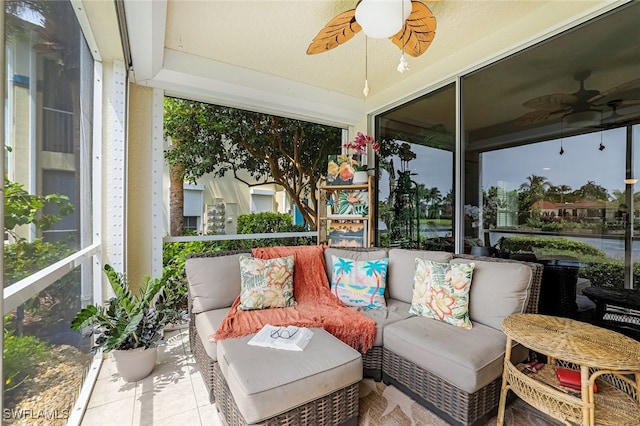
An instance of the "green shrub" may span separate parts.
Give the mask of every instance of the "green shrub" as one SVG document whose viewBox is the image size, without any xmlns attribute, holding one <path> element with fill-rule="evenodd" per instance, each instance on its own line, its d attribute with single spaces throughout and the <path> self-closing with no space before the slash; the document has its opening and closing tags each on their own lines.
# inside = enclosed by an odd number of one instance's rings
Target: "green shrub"
<svg viewBox="0 0 640 426">
<path fill-rule="evenodd" d="M 187 286 L 185 272 L 185 261 L 190 254 L 214 252 L 232 250 L 247 250 L 251 248 L 284 245 L 306 245 L 315 244 L 315 237 L 292 237 L 290 238 L 275 238 L 240 240 L 214 241 L 203 241 L 168 243 L 163 243 L 163 277 L 167 299 L 167 304 L 180 312 L 182 317 L 186 317 L 187 307 Z M 245 214 L 238 217 L 238 234 L 289 232 L 302 232 L 306 230 L 303 226 L 293 225 L 290 214 L 266 213 Z"/>
<path fill-rule="evenodd" d="M 575 241 L 560 237 L 559 238 L 543 237 L 506 237 L 502 242 L 502 250 L 509 252 L 534 252 L 548 254 L 563 254 L 572 255 L 581 260 L 586 256 L 593 256 L 601 259 L 606 259 L 607 255 L 604 251 L 584 242 Z"/>
<path fill-rule="evenodd" d="M 601 262 L 592 262 L 581 268 L 580 275 L 590 280 L 592 286 L 608 288 L 622 289 L 624 286 L 624 261 L 612 260 Z M 634 289 L 640 292 L 640 263 L 634 263 L 633 272 Z"/>
<path fill-rule="evenodd" d="M 47 344 L 32 336 L 16 336 L 10 329 L 5 326 L 3 361 L 3 378 L 6 393 L 14 390 L 28 379 L 38 364 L 46 360 L 49 353 L 49 348 Z M 11 316 L 5 316 L 5 325 L 8 321 Z"/>
<path fill-rule="evenodd" d="M 278 213 L 265 212 L 242 215 L 238 216 L 237 234 L 270 233 L 299 232 L 307 231 L 305 227 L 301 225 L 294 225 L 290 215 Z M 235 241 L 226 247 L 226 249 L 249 249 L 257 247 L 261 247 L 285 245 L 306 245 L 315 244 L 315 238 L 311 237 L 292 237 L 288 238 L 274 238 L 243 240 Z"/>
</svg>

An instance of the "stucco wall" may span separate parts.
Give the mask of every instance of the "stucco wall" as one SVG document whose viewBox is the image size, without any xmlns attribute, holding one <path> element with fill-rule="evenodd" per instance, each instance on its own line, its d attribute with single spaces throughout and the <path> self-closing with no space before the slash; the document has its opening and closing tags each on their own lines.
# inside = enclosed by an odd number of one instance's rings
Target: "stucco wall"
<svg viewBox="0 0 640 426">
<path fill-rule="evenodd" d="M 151 226 L 152 198 L 151 142 L 153 89 L 133 84 L 129 84 L 129 110 L 127 160 L 127 201 L 126 205 L 127 227 L 127 274 L 131 285 L 136 288 L 145 275 L 151 275 L 152 265 L 151 252 L 152 230 Z"/>
</svg>

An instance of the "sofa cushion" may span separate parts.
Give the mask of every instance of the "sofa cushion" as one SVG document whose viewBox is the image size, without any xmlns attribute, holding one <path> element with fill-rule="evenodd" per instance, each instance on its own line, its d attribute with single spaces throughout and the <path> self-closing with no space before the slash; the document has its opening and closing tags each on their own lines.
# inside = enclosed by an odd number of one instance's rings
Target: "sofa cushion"
<svg viewBox="0 0 640 426">
<path fill-rule="evenodd" d="M 381 309 L 386 306 L 385 295 L 388 258 L 362 261 L 339 257 L 337 256 L 332 256 L 333 271 L 331 285 L 331 290 L 340 300 L 345 306 L 354 307 L 361 307 L 371 309 Z"/>
<path fill-rule="evenodd" d="M 332 256 L 335 256 L 350 259 L 362 261 L 381 259 L 388 257 L 388 250 L 384 248 L 371 250 L 352 250 L 329 247 L 324 250 L 324 254 L 326 274 L 330 283 L 333 282 Z"/>
<path fill-rule="evenodd" d="M 410 312 L 416 315 L 443 321 L 449 324 L 467 329 L 472 328 L 468 311 L 469 295 L 474 267 L 474 263 L 461 264 L 443 263 L 420 259 L 415 259 L 415 278 L 412 302 Z"/>
<path fill-rule="evenodd" d="M 449 262 L 453 257 L 452 253 L 437 251 L 431 251 L 398 249 L 394 248 L 389 250 L 389 260 L 388 279 L 389 297 L 395 299 L 408 303 L 412 303 L 415 265 L 415 258 L 425 259 L 445 263 Z"/>
<path fill-rule="evenodd" d="M 235 254 L 231 255 L 187 258 L 185 265 L 185 269 L 190 292 L 193 300 L 192 313 L 198 313 L 214 309 L 230 307 L 239 295 L 241 286 L 239 257 L 244 254 Z"/>
<path fill-rule="evenodd" d="M 229 308 L 223 308 L 221 309 L 215 309 L 202 312 L 195 315 L 195 325 L 198 336 L 202 341 L 204 347 L 207 354 L 214 362 L 217 361 L 217 345 L 208 337 L 215 332 L 228 312 Z"/>
<path fill-rule="evenodd" d="M 248 256 L 240 256 L 241 288 L 239 310 L 246 310 L 273 308 L 282 308 L 295 305 L 293 290 L 294 262 L 294 255 L 267 259 L 260 259 Z"/>
<path fill-rule="evenodd" d="M 393 323 L 413 316 L 413 314 L 409 313 L 410 304 L 393 299 L 388 299 L 387 302 L 386 307 L 382 309 L 353 308 L 362 314 L 375 321 L 376 325 L 376 336 L 373 346 L 383 346 L 383 338 L 384 328 L 388 325 Z"/>
<path fill-rule="evenodd" d="M 500 331 L 501 324 L 504 318 L 513 313 L 522 313 L 526 309 L 532 278 L 532 270 L 527 265 L 515 262 L 500 262 L 463 259 L 455 258 L 450 263 L 475 263 L 471 288 L 469 296 L 469 315 L 473 323 L 479 322 Z"/>
<path fill-rule="evenodd" d="M 384 330 L 383 344 L 386 349 L 438 376 L 465 392 L 474 393 L 502 375 L 506 340 L 505 333 L 479 323 L 471 330 L 451 326 L 443 322 L 423 317 L 413 317 L 388 325 Z M 528 350 L 517 344 L 512 353 L 513 362 L 522 362 L 527 356 Z"/>
<path fill-rule="evenodd" d="M 291 351 L 253 346 L 247 344 L 252 335 L 231 339 L 224 339 L 218 343 L 218 362 L 233 397 L 247 424 L 254 424 L 344 388 L 360 381 L 363 375 L 361 354 L 320 328 L 312 328 L 313 337 L 304 351 Z"/>
</svg>

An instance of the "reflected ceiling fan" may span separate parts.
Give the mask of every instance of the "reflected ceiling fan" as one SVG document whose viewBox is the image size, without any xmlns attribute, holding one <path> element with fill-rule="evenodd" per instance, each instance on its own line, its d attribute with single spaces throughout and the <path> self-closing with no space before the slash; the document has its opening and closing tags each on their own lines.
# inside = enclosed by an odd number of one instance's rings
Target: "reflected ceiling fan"
<svg viewBox="0 0 640 426">
<path fill-rule="evenodd" d="M 344 12 L 331 19 L 312 41 L 308 48 L 306 54 L 311 55 L 326 52 L 350 40 L 361 30 L 370 38 L 390 38 L 393 43 L 409 55 L 417 57 L 425 52 L 435 37 L 436 19 L 428 7 L 420 1 L 398 0 L 360 0 L 355 8 Z"/>
<path fill-rule="evenodd" d="M 622 94 L 640 88 L 640 78 L 632 80 L 602 92 L 598 90 L 585 88 L 585 82 L 592 73 L 587 70 L 575 73 L 574 78 L 580 85 L 579 90 L 571 94 L 559 93 L 540 96 L 523 103 L 523 106 L 535 110 L 517 117 L 515 123 L 519 125 L 531 125 L 561 118 L 564 125 L 571 127 L 597 127 L 602 124 L 619 122 L 623 116 L 617 113 L 616 109 L 621 106 L 626 105 L 640 104 L 640 99 L 622 99 Z M 607 107 L 613 110 L 614 117 L 603 117 L 603 110 Z"/>
</svg>

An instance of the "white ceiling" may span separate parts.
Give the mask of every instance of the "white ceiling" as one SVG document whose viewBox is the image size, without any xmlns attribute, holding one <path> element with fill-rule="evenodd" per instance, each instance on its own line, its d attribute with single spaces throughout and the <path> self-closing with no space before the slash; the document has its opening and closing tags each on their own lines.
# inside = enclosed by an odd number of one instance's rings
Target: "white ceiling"
<svg viewBox="0 0 640 426">
<path fill-rule="evenodd" d="M 316 121 L 349 125 L 360 124 L 367 113 L 452 79 L 455 75 L 561 29 L 625 2 L 601 0 L 523 0 L 519 1 L 483 0 L 446 0 L 438 2 L 423 2 L 434 12 L 438 25 L 434 41 L 423 56 L 409 59 L 410 71 L 400 75 L 396 70 L 401 51 L 388 40 L 368 39 L 368 78 L 372 93 L 366 98 L 362 95 L 365 73 L 365 38 L 363 33 L 333 50 L 317 55 L 306 55 L 306 49 L 313 38 L 332 17 L 356 6 L 357 0 L 263 0 L 156 0 L 152 1 L 124 0 L 133 66 L 133 80 L 139 84 L 162 88 L 169 94 L 304 118 L 314 117 Z M 546 71 L 556 71 L 552 65 L 531 70 L 544 83 Z M 560 92 L 572 91 L 572 87 L 556 89 Z M 571 74 L 566 79 L 572 83 Z"/>
</svg>

